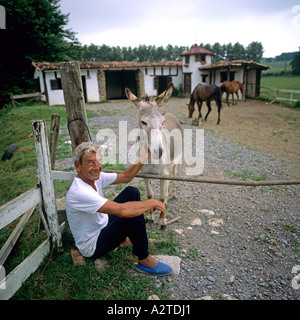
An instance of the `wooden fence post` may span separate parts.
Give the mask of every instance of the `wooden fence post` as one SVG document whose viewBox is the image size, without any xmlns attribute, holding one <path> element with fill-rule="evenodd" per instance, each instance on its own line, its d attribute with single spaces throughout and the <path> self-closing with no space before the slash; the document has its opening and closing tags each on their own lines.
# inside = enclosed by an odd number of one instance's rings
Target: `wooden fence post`
<svg viewBox="0 0 300 320">
<path fill-rule="evenodd" d="M 80 143 L 90 141 L 84 98 L 83 91 L 80 68 L 79 62 L 62 62 L 60 68 L 61 78 L 67 115 L 68 125 L 72 146 L 73 153 L 75 149 Z"/>
<path fill-rule="evenodd" d="M 58 137 L 59 133 L 60 117 L 58 114 L 52 114 L 51 116 L 50 133 L 49 146 L 50 150 L 51 168 L 53 170 L 54 170 L 56 154 L 56 152 Z"/>
<path fill-rule="evenodd" d="M 59 248 L 62 246 L 62 241 L 61 234 L 59 226 L 57 213 L 55 196 L 53 183 L 51 166 L 50 159 L 50 154 L 48 145 L 47 132 L 46 125 L 44 120 L 38 120 L 36 121 L 32 121 L 32 130 L 33 132 L 37 157 L 39 172 L 41 184 L 43 200 L 47 217 L 49 227 L 52 238 L 52 243 Z"/>
</svg>

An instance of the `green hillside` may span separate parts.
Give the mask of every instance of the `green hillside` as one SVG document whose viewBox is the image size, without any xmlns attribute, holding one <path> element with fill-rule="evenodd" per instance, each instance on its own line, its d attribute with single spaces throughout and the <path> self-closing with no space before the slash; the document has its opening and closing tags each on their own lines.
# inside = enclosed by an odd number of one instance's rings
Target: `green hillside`
<svg viewBox="0 0 300 320">
<path fill-rule="evenodd" d="M 276 74 L 283 72 L 291 72 L 292 69 L 290 64 L 292 60 L 289 60 L 285 61 L 278 61 L 262 63 L 270 67 L 272 69 L 264 70 L 262 74 L 271 74 L 269 73 Z"/>
</svg>

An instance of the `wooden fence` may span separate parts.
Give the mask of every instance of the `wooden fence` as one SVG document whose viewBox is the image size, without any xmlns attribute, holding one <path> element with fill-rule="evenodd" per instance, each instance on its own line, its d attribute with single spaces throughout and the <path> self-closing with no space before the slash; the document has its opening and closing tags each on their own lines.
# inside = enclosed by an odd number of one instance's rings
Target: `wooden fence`
<svg viewBox="0 0 300 320">
<path fill-rule="evenodd" d="M 3 265 L 14 246 L 21 233 L 37 206 L 40 212 L 40 216 L 45 228 L 48 238 L 41 244 L 20 264 L 12 271 L 2 279 L 0 277 L 0 300 L 6 300 L 12 297 L 16 291 L 20 288 L 22 284 L 38 267 L 43 260 L 45 256 L 49 254 L 51 245 L 55 245 L 58 249 L 62 247 L 61 234 L 61 228 L 64 226 L 58 226 L 58 221 L 52 176 L 50 156 L 45 122 L 42 120 L 32 122 L 32 127 L 34 138 L 38 164 L 40 182 L 37 187 L 31 189 L 14 199 L 0 207 L 0 230 L 18 218 L 22 216 L 14 231 L 11 234 L 0 251 L 0 259 L 1 275 L 3 275 Z M 47 222 L 43 213 L 41 203 L 44 204 Z"/>
<path fill-rule="evenodd" d="M 295 90 L 279 89 L 270 88 L 262 86 L 261 87 L 260 95 L 261 94 L 267 95 L 268 99 L 268 100 L 277 101 L 286 101 L 291 105 L 293 101 L 294 102 L 300 101 L 300 92 L 299 90 Z M 288 94 L 289 94 L 289 97 L 283 97 L 282 95 L 280 96 L 281 93 Z M 299 98 L 297 99 L 294 98 L 295 93 Z"/>
<path fill-rule="evenodd" d="M 16 100 L 20 99 L 24 99 L 31 98 L 28 102 L 34 100 L 40 100 L 42 96 L 45 93 L 39 92 L 34 93 L 29 94 L 13 95 L 12 92 L 10 97 L 13 105 L 15 107 L 16 107 L 16 103 L 19 104 Z"/>
<path fill-rule="evenodd" d="M 24 215 L 0 251 L 0 265 L 2 266 L 4 263 L 22 231 L 27 221 L 28 221 L 36 206 L 42 202 L 42 194 L 40 188 L 36 187 L 28 191 L 4 205 L 0 209 L 0 230 L 19 217 Z M 3 279 L 0 283 L 0 300 L 5 300 L 10 298 L 20 288 L 22 284 L 37 268 L 44 258 L 50 251 L 50 237 L 49 237 L 36 249 L 20 264 Z"/>
</svg>

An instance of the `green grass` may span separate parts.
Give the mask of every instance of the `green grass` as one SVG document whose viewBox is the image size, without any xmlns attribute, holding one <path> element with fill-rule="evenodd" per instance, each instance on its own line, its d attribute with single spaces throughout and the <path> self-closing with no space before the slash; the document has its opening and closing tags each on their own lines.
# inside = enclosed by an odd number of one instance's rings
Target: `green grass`
<svg viewBox="0 0 300 320">
<path fill-rule="evenodd" d="M 264 77 L 264 75 L 261 79 L 261 86 L 263 86 L 278 89 L 296 90 L 300 90 L 300 76 L 285 76 L 287 77 L 281 76 L 274 76 Z"/>
<path fill-rule="evenodd" d="M 225 170 L 226 175 L 232 177 L 237 178 L 243 180 L 260 181 L 266 181 L 267 179 L 267 175 L 265 174 L 258 175 L 254 175 L 251 171 L 247 170 L 242 170 L 242 172 L 238 173 L 234 172 L 230 170 Z"/>
<path fill-rule="evenodd" d="M 71 300 L 80 299 L 87 300 L 98 299 L 146 299 L 151 295 L 156 294 L 162 299 L 168 299 L 168 289 L 172 283 L 166 280 L 162 280 L 163 285 L 157 288 L 154 277 L 133 272 L 135 259 L 130 248 L 118 248 L 107 255 L 109 267 L 102 271 L 98 271 L 93 260 L 86 259 L 86 266 L 74 267 L 69 248 L 76 248 L 69 227 L 63 232 L 63 252 L 54 251 L 46 257 L 35 273 L 30 276 L 12 299 L 23 300 L 34 300 L 38 299 L 53 300 L 67 299 Z M 36 176 L 37 170 L 37 165 L 34 141 L 31 135 L 31 120 L 44 119 L 49 126 L 52 113 L 57 113 L 61 116 L 60 127 L 66 130 L 67 117 L 64 106 L 47 106 L 41 103 L 33 103 L 29 104 L 20 104 L 17 108 L 10 107 L 0 110 L 0 124 L 2 131 L 0 138 L 0 149 L 1 155 L 10 144 L 16 144 L 18 148 L 11 159 L 6 161 L 0 161 L 0 205 L 4 204 L 35 186 L 38 181 Z M 10 272 L 41 244 L 47 237 L 43 228 L 39 228 L 39 213 L 36 209 L 29 221 L 26 225 L 15 247 L 4 264 L 6 275 Z M 164 232 L 150 229 L 147 234 L 150 240 L 149 249 L 150 254 L 161 254 L 178 255 L 180 246 L 172 232 Z M 72 156 L 70 144 L 64 144 L 69 138 L 67 133 L 59 135 L 56 159 L 61 159 Z M 20 218 L 0 230 L 0 249 L 5 242 L 18 222 Z M 57 198 L 65 195 L 70 185 L 70 181 L 56 181 L 54 183 L 55 193 Z M 108 169 L 124 170 L 126 167 L 122 165 L 114 165 Z M 139 186 L 144 198 L 145 186 Z M 88 119 L 92 113 L 87 112 Z"/>
<path fill-rule="evenodd" d="M 64 106 L 52 106 L 50 107 L 40 103 L 34 103 L 30 105 L 21 104 L 15 108 L 10 107 L 0 110 L 0 125 L 1 129 L 0 144 L 1 156 L 7 148 L 12 144 L 16 144 L 18 148 L 10 160 L 0 161 L 0 195 L 1 193 L 0 205 L 2 205 L 35 186 L 38 180 L 36 176 L 37 170 L 37 163 L 34 142 L 32 135 L 31 120 L 37 120 L 44 119 L 49 126 L 51 119 L 51 114 L 56 113 L 60 115 L 61 119 L 61 125 L 66 124 L 67 118 Z"/>
<path fill-rule="evenodd" d="M 263 76 L 261 79 L 261 86 L 269 88 L 278 89 L 291 90 L 295 90 L 300 91 L 300 76 L 293 76 L 289 75 L 287 76 Z M 261 99 L 270 101 L 274 100 L 276 96 L 276 92 L 272 90 L 270 96 L 269 94 L 261 93 L 260 96 Z M 291 98 L 291 94 L 287 92 L 279 92 L 279 97 L 287 98 Z M 300 101 L 300 93 L 293 93 L 293 99 Z M 290 105 L 291 104 L 287 101 L 282 101 L 281 103 L 286 106 L 295 106 L 295 102 L 294 102 Z M 267 90 L 262 88 L 261 91 L 265 91 Z"/>
<path fill-rule="evenodd" d="M 285 72 L 290 72 L 292 69 L 290 64 L 292 60 L 287 60 L 286 62 L 284 61 L 278 61 L 263 63 L 264 64 L 270 67 L 271 67 L 271 69 L 265 70 L 262 73 L 263 75 L 272 73 L 273 74 L 277 74 L 287 71 Z"/>
<path fill-rule="evenodd" d="M 74 247 L 73 239 L 68 229 L 63 235 L 64 251 L 60 253 L 53 251 L 43 262 L 38 269 L 23 285 L 14 296 L 13 299 L 22 300 L 78 300 L 145 300 L 151 295 L 156 294 L 162 299 L 168 299 L 168 289 L 170 285 L 169 281 L 163 280 L 163 284 L 158 289 L 155 283 L 155 277 L 134 272 L 135 267 L 133 257 L 130 248 L 118 248 L 114 251 L 110 252 L 105 258 L 108 262 L 108 267 L 101 271 L 97 271 L 94 260 L 86 259 L 86 265 L 74 267 L 69 249 Z M 162 253 L 167 254 L 176 252 L 175 247 L 179 246 L 178 245 L 172 233 L 166 233 L 160 232 L 160 241 L 151 242 L 150 249 L 154 254 Z M 155 239 L 158 234 L 155 230 L 153 238 L 150 230 L 148 236 Z M 162 241 L 166 244 L 163 251 L 159 243 Z"/>
</svg>

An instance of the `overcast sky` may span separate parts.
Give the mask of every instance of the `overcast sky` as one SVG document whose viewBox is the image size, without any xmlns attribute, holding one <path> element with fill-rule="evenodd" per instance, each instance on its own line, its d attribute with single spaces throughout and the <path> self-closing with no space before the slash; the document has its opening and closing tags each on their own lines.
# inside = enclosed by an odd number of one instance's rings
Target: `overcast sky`
<svg viewBox="0 0 300 320">
<path fill-rule="evenodd" d="M 273 57 L 284 52 L 298 51 L 300 46 L 300 0 L 224 0 L 220 1 L 214 0 L 83 0 L 61 0 L 61 12 L 70 13 L 68 27 L 77 33 L 77 37 L 82 44 L 90 44 L 126 47 L 136 47 L 143 44 L 147 45 L 164 46 L 169 44 L 181 46 L 190 46 L 196 43 L 225 44 L 238 42 L 245 46 L 254 41 L 261 42 L 264 48 L 264 57 Z"/>
</svg>

